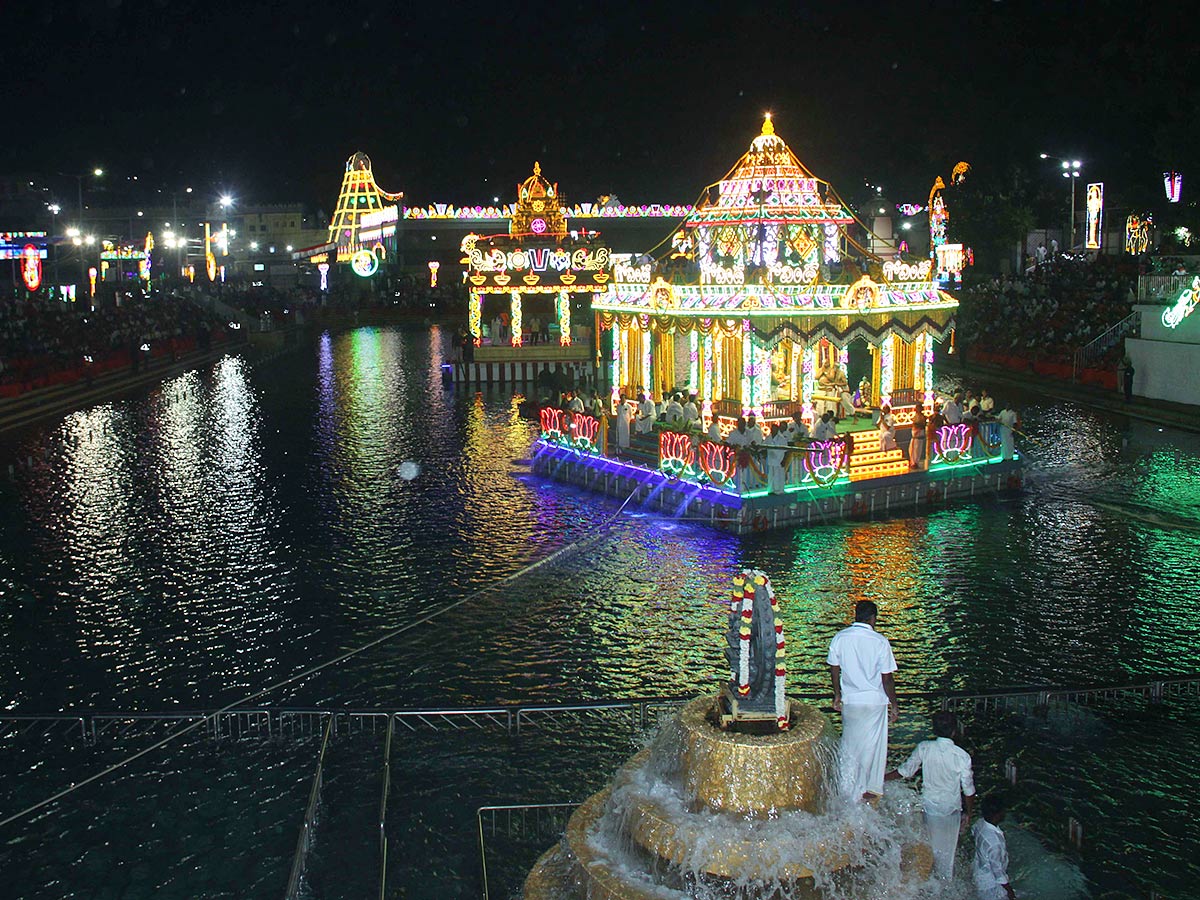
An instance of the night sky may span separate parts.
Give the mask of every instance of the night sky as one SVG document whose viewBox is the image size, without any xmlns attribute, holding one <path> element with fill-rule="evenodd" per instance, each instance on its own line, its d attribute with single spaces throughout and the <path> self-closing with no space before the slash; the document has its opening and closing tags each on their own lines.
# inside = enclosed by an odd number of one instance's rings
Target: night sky
<svg viewBox="0 0 1200 900">
<path fill-rule="evenodd" d="M 135 173 L 143 184 L 231 193 L 248 201 L 298 200 L 328 207 L 334 199 L 345 159 L 359 148 L 371 155 L 382 188 L 405 191 L 409 202 L 489 202 L 494 194 L 507 200 L 536 158 L 570 201 L 613 192 L 626 202 L 688 202 L 729 168 L 757 132 L 765 109 L 801 160 L 852 200 L 868 182 L 882 185 L 893 202 L 922 201 L 933 178 L 964 158 L 980 176 L 1000 179 L 1019 163 L 1032 179 L 1058 177 L 1039 152 L 1084 159 L 1086 181 L 1101 180 L 1132 203 L 1160 199 L 1163 168 L 1177 168 L 1196 185 L 1197 72 L 1188 7 L 1165 4 L 965 2 L 938 4 L 613 4 L 593 3 L 247 4 L 216 0 L 92 0 L 6 6 L 3 33 L 7 135 L 0 150 L 0 173 L 50 173 L 107 169 L 113 186 Z"/>
</svg>

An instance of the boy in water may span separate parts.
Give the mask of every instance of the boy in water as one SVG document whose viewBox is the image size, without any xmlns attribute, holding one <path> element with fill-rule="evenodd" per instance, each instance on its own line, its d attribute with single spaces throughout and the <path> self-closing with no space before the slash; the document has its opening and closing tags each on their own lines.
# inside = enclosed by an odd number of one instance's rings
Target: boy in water
<svg viewBox="0 0 1200 900">
<path fill-rule="evenodd" d="M 1003 831 L 998 827 L 1005 814 L 1005 804 L 1001 797 L 995 794 L 990 794 L 983 799 L 981 806 L 981 816 L 972 828 L 975 841 L 975 853 L 972 870 L 973 877 L 980 900 L 1015 900 L 1015 893 L 1007 875 L 1008 859 L 1006 840 Z"/>
<path fill-rule="evenodd" d="M 958 725 L 956 715 L 943 710 L 933 716 L 931 725 L 936 739 L 919 743 L 905 763 L 885 775 L 885 780 L 909 779 L 921 770 L 923 777 L 921 794 L 927 832 L 933 854 L 935 876 L 945 880 L 952 879 L 958 838 L 965 831 L 975 803 L 975 789 L 970 755 L 953 741 Z M 963 816 L 964 797 L 966 812 Z"/>
</svg>

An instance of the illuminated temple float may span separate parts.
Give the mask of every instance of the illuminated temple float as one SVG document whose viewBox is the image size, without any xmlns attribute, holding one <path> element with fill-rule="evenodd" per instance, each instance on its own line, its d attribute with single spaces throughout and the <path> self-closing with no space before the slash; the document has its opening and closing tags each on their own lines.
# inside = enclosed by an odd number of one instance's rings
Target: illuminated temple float
<svg viewBox="0 0 1200 900">
<path fill-rule="evenodd" d="M 997 424 L 946 426 L 936 435 L 929 468 L 911 468 L 905 450 L 917 406 L 932 411 L 934 345 L 951 337 L 958 300 L 934 284 L 931 261 L 882 260 L 865 249 L 867 233 L 829 184 L 811 175 L 777 134 L 768 115 L 760 134 L 726 177 L 707 193 L 655 256 L 615 256 L 611 283 L 593 298 L 613 410 L 620 395 L 635 401 L 643 385 L 659 400 L 665 389 L 697 394 L 705 430 L 715 418 L 726 437 L 740 416 L 754 414 L 765 431 L 799 411 L 810 427 L 825 410 L 835 410 L 843 384 L 853 393 L 861 383 L 863 416 L 842 419 L 839 439 L 813 443 L 796 452 L 747 452 L 659 425 L 616 459 L 610 423 L 545 409 L 533 464 L 536 472 L 623 497 L 638 487 L 660 507 L 739 532 L 914 508 L 958 496 L 991 495 L 1020 486 L 1020 460 L 1004 458 Z M 900 448 L 884 450 L 869 411 L 886 405 L 892 408 Z M 784 483 L 771 486 L 770 467 L 786 459 Z"/>
<path fill-rule="evenodd" d="M 518 186 L 507 233 L 489 236 L 467 235 L 461 246 L 466 273 L 469 330 L 476 347 L 473 364 L 455 367 L 455 380 L 512 383 L 532 381 L 544 370 L 567 370 L 572 384 L 595 376 L 587 327 L 592 324 L 590 314 L 583 329 L 571 320 L 572 297 L 606 291 L 611 274 L 609 252 L 596 231 L 568 230 L 566 209 L 557 187 L 542 177 L 540 165 L 534 162 L 533 174 Z M 533 319 L 548 326 L 540 330 L 549 340 L 540 341 L 529 325 Z M 493 324 L 503 315 L 508 327 L 497 329 Z"/>
</svg>

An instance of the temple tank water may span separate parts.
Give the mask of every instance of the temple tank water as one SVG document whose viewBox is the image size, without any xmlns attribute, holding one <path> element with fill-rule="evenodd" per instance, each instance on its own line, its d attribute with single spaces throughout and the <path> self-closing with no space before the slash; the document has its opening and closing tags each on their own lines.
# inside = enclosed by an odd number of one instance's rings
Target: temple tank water
<svg viewBox="0 0 1200 900">
<path fill-rule="evenodd" d="M 212 709 L 362 643 L 593 533 L 620 504 L 532 478 L 513 461 L 528 457 L 536 425 L 520 416 L 511 390 L 447 390 L 438 375 L 449 345 L 442 330 L 362 329 L 319 337 L 295 353 L 260 365 L 236 354 L 139 395 L 53 420 L 0 442 L 0 463 L 33 457 L 0 492 L 0 696 L 6 711 Z M 1100 683 L 1200 671 L 1200 439 L 1038 397 L 994 395 L 1020 403 L 1031 446 L 1027 490 L 1018 500 L 958 506 L 921 516 L 738 538 L 627 508 L 601 539 L 394 641 L 275 693 L 272 705 L 408 709 L 712 693 L 722 675 L 721 631 L 729 574 L 744 566 L 768 571 L 783 601 L 792 692 L 825 691 L 824 649 L 857 598 L 875 599 L 898 659 L 901 691 L 980 690 L 1012 685 Z M 283 892 L 316 758 L 312 742 L 215 742 L 199 737 L 160 751 L 0 834 L 6 897 L 276 897 Z M 1084 851 L 1065 859 L 1100 893 L 1183 895 L 1196 880 L 1200 826 L 1177 813 L 1200 720 L 1195 699 L 973 720 L 966 736 L 984 787 L 999 784 L 1005 758 L 1016 758 L 1021 775 L 1012 827 L 1055 848 L 1069 814 L 1086 824 Z M 389 865 L 388 883 L 412 896 L 478 896 L 477 806 L 578 800 L 601 788 L 644 737 L 608 723 L 501 738 L 473 733 L 407 735 L 393 747 L 392 839 L 406 847 Z M 309 866 L 318 896 L 361 896 L 374 885 L 380 744 L 362 738 L 334 743 L 323 798 L 326 845 L 318 840 Z M 116 740 L 84 748 L 6 743 L 0 750 L 0 813 L 21 808 L 137 748 Z M 894 732 L 893 763 L 927 731 L 915 709 Z"/>
</svg>

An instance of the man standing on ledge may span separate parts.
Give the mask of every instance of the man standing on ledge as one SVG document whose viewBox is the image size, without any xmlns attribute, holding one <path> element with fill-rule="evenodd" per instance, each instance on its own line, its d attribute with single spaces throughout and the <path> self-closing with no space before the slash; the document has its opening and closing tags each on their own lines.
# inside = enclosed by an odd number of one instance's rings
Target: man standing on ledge
<svg viewBox="0 0 1200 900">
<path fill-rule="evenodd" d="M 833 708 L 842 713 L 843 729 L 839 750 L 843 795 L 851 799 L 869 799 L 871 795 L 882 795 L 886 762 L 888 722 L 896 722 L 898 711 L 893 674 L 897 668 L 890 644 L 884 636 L 876 632 L 877 605 L 866 600 L 855 603 L 855 623 L 838 632 L 832 640 L 827 658 L 833 687 Z"/>
</svg>

